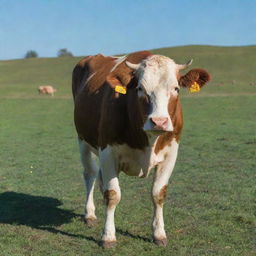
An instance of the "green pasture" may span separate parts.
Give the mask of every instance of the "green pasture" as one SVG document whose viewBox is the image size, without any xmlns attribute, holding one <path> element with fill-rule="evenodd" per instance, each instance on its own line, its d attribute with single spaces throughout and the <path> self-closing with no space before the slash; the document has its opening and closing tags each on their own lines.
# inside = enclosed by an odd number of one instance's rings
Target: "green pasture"
<svg viewBox="0 0 256 256">
<path fill-rule="evenodd" d="M 80 58 L 52 58 L 0 61 L 0 227 L 0 256 L 41 256 L 110 255 L 149 256 L 153 255 L 180 256 L 218 255 L 223 256 L 256 256 L 256 76 L 255 47 L 225 47 L 191 46 L 185 47 L 159 49 L 154 51 L 171 57 L 181 63 L 193 58 L 193 67 L 206 68 L 212 75 L 212 81 L 200 93 L 190 94 L 186 91 L 182 91 L 182 100 L 185 123 L 177 163 L 171 178 L 164 210 L 166 231 L 170 242 L 166 248 L 160 248 L 152 243 L 151 225 L 153 210 L 151 199 L 152 174 L 146 179 L 134 178 L 121 174 L 120 180 L 122 199 L 116 211 L 116 223 L 118 244 L 115 249 L 105 250 L 99 246 L 104 220 L 104 207 L 102 197 L 97 187 L 95 193 L 96 211 L 99 223 L 93 228 L 88 228 L 82 221 L 84 206 L 84 189 L 81 166 L 72 115 L 73 109 L 70 86 L 72 68 Z M 49 83 L 58 89 L 55 96 L 38 95 L 37 86 Z"/>
</svg>

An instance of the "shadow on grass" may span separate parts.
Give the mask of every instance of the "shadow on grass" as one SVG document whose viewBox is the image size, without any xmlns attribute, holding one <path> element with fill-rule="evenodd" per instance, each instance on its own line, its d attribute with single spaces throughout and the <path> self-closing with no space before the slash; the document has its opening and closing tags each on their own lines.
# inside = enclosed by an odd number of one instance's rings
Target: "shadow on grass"
<svg viewBox="0 0 256 256">
<path fill-rule="evenodd" d="M 52 233 L 65 235 L 71 237 L 75 237 L 85 239 L 99 244 L 101 242 L 90 236 L 86 236 L 74 234 L 59 230 L 54 228 L 66 223 L 70 223 L 73 218 L 77 217 L 82 218 L 82 215 L 76 214 L 72 211 L 57 208 L 63 203 L 57 199 L 49 197 L 36 196 L 25 194 L 13 192 L 5 192 L 0 195 L 0 223 L 8 224 L 23 225 L 42 230 L 45 230 Z"/>
<path fill-rule="evenodd" d="M 148 238 L 138 235 L 131 234 L 130 232 L 126 230 L 127 231 L 120 230 L 122 229 L 117 228 L 116 231 L 118 233 L 124 236 L 126 236 L 134 239 L 141 240 L 145 242 L 153 243 L 152 242 L 152 240 Z"/>
<path fill-rule="evenodd" d="M 101 241 L 97 240 L 91 236 L 87 236 L 74 234 L 67 232 L 59 230 L 56 227 L 66 223 L 70 223 L 73 218 L 78 218 L 82 219 L 82 215 L 75 214 L 73 211 L 57 208 L 62 205 L 61 201 L 55 198 L 48 197 L 36 196 L 21 193 L 11 192 L 5 192 L 0 195 L 0 223 L 7 224 L 23 225 L 28 226 L 33 228 L 50 232 L 56 234 L 60 234 L 65 235 L 71 237 L 84 239 L 95 242 L 96 244 L 100 245 Z M 117 227 L 117 233 L 137 240 L 141 240 L 145 242 L 151 242 L 151 240 L 147 238 L 137 235 L 132 234 Z"/>
</svg>

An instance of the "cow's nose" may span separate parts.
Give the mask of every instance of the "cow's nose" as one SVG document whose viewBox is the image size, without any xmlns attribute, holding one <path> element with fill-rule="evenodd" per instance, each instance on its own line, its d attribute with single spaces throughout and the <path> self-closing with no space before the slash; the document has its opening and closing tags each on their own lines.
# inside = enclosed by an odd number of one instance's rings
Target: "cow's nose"
<svg viewBox="0 0 256 256">
<path fill-rule="evenodd" d="M 166 117 L 153 117 L 155 118 L 151 118 L 151 120 L 155 126 L 154 128 L 158 130 L 166 130 L 168 126 L 168 118 Z"/>
</svg>

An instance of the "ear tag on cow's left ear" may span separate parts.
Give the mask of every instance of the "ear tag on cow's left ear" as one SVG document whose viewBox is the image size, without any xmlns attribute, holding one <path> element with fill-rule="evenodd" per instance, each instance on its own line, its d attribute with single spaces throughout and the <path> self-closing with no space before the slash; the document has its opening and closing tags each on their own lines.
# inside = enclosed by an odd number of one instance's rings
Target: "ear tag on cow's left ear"
<svg viewBox="0 0 256 256">
<path fill-rule="evenodd" d="M 116 87 L 115 85 L 115 92 L 121 93 L 122 94 L 126 94 L 127 92 L 126 87 L 125 87 L 121 85 L 117 85 Z"/>
<path fill-rule="evenodd" d="M 198 92 L 200 91 L 200 87 L 198 83 L 196 82 L 194 82 L 189 89 L 189 90 L 191 93 Z"/>
</svg>

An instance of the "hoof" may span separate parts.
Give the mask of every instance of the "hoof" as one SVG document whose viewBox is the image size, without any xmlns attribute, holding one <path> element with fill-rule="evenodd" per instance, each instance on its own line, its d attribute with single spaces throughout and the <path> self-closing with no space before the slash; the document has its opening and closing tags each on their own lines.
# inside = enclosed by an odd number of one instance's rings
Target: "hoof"
<svg viewBox="0 0 256 256">
<path fill-rule="evenodd" d="M 154 243 L 159 246 L 164 247 L 166 247 L 168 243 L 167 238 L 160 239 L 154 238 Z"/>
<path fill-rule="evenodd" d="M 116 245 L 117 244 L 116 241 L 102 241 L 102 247 L 105 249 L 114 248 Z"/>
<path fill-rule="evenodd" d="M 85 220 L 85 224 L 86 223 L 88 227 L 92 227 L 95 226 L 95 225 L 97 221 L 95 218 L 86 218 Z"/>
</svg>

